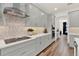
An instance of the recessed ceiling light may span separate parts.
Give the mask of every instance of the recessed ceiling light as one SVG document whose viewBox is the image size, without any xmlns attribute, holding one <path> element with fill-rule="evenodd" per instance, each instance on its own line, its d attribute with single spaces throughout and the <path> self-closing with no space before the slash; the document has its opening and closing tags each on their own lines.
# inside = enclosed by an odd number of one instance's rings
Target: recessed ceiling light
<svg viewBox="0 0 79 59">
<path fill-rule="evenodd" d="M 54 8 L 55 11 L 59 10 L 57 9 L 59 8 Z"/>
<path fill-rule="evenodd" d="M 44 15 L 44 13 L 41 13 L 41 15 Z"/>
</svg>

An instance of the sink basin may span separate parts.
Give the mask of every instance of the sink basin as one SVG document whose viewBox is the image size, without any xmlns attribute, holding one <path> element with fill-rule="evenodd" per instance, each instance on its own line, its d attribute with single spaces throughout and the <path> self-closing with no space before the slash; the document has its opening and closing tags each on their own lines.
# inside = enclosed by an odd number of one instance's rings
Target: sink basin
<svg viewBox="0 0 79 59">
<path fill-rule="evenodd" d="M 32 38 L 30 37 L 25 36 L 16 38 L 6 39 L 4 40 L 6 44 L 7 44 L 19 41 L 24 40 Z"/>
</svg>

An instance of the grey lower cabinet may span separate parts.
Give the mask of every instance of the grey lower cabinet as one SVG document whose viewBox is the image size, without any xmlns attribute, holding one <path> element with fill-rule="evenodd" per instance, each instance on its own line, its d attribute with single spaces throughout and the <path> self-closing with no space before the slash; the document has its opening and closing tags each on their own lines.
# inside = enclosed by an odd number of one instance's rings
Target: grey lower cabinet
<svg viewBox="0 0 79 59">
<path fill-rule="evenodd" d="M 4 56 L 16 56 L 27 55 L 31 56 L 30 55 L 34 55 L 31 53 L 34 53 L 35 49 L 35 39 L 30 41 L 25 42 L 15 45 L 1 49 L 1 55 Z M 30 53 L 31 54 L 29 54 L 29 53 Z"/>
<path fill-rule="evenodd" d="M 31 40 L 21 43 L 7 47 L 0 49 L 0 54 L 3 56 L 34 56 L 38 54 L 39 53 L 49 45 L 54 41 L 51 39 L 51 35 L 43 35 L 45 36 L 41 36 Z"/>
<path fill-rule="evenodd" d="M 39 53 L 51 44 L 54 40 L 50 38 L 53 36 L 49 35 L 44 35 L 46 36 L 42 36 L 38 38 L 37 37 L 36 44 L 37 42 L 36 46 L 36 50 L 37 54 Z"/>
</svg>

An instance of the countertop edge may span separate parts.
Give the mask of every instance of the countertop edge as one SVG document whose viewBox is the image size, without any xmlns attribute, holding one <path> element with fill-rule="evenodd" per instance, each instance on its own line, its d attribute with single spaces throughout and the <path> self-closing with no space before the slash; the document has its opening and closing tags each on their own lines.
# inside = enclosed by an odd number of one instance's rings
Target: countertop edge
<svg viewBox="0 0 79 59">
<path fill-rule="evenodd" d="M 52 33 L 42 33 L 40 34 L 31 36 L 29 37 L 33 37 L 27 40 L 24 40 L 16 42 L 9 44 L 7 44 L 3 43 L 4 40 L 2 40 L 3 45 L 2 43 L 2 46 L 0 43 L 0 49 L 7 47 L 9 47 L 13 45 L 18 44 L 29 41 L 37 38 L 38 37 L 51 34 Z"/>
</svg>

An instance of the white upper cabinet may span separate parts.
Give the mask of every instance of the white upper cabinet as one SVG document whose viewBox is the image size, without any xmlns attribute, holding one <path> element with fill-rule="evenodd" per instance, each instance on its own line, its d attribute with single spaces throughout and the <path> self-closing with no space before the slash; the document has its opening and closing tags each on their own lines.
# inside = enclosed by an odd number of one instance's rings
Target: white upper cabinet
<svg viewBox="0 0 79 59">
<path fill-rule="evenodd" d="M 20 8 L 20 3 L 13 3 L 13 7 L 21 9 Z"/>
<path fill-rule="evenodd" d="M 79 27 L 79 11 L 72 11 L 74 12 L 70 12 L 69 15 L 70 23 L 70 27 Z"/>
<path fill-rule="evenodd" d="M 2 9 L 2 4 L 0 2 L 0 25 L 3 25 L 3 21 L 2 18 L 3 20 L 2 16 L 2 12 L 3 14 Z"/>
</svg>

